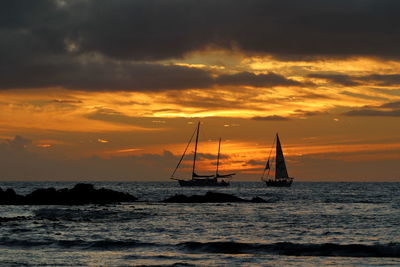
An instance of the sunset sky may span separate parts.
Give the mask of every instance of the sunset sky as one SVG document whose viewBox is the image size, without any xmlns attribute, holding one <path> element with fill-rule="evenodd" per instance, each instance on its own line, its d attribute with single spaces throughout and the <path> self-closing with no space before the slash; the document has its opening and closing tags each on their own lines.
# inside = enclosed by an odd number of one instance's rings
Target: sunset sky
<svg viewBox="0 0 400 267">
<path fill-rule="evenodd" d="M 300 181 L 400 181 L 400 1 L 390 0 L 168 0 L 7 0 L 0 3 L 0 180 L 82 180 L 167 181 L 197 124 L 201 120 L 199 174 L 214 172 L 218 140 L 222 138 L 222 172 L 237 172 L 236 181 L 258 181 L 275 136 L 279 132 L 290 175 Z M 189 157 L 184 162 L 182 177 L 190 164 Z"/>
</svg>

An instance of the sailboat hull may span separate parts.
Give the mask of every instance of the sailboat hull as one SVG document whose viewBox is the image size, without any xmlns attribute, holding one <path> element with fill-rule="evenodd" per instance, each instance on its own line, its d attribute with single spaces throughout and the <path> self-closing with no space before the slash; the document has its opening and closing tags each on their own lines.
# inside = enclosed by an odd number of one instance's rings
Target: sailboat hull
<svg viewBox="0 0 400 267">
<path fill-rule="evenodd" d="M 293 181 L 293 179 L 291 178 L 287 179 L 283 179 L 269 180 L 265 181 L 267 186 L 272 187 L 290 187 Z"/>
<path fill-rule="evenodd" d="M 229 186 L 230 184 L 230 183 L 223 180 L 222 181 L 218 181 L 218 180 L 214 178 L 212 179 L 202 179 L 184 180 L 178 180 L 180 186 L 186 186 L 190 187 L 197 186 L 205 186 L 203 187 L 210 186 Z"/>
</svg>

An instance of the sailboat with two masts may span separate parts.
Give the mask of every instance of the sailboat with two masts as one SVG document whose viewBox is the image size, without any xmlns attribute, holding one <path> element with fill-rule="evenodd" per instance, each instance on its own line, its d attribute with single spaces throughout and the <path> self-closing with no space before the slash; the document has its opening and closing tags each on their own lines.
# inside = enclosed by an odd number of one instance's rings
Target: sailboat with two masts
<svg viewBox="0 0 400 267">
<path fill-rule="evenodd" d="M 229 186 L 230 183 L 228 179 L 232 177 L 236 173 L 227 174 L 223 175 L 219 174 L 220 149 L 221 145 L 221 139 L 219 139 L 216 174 L 214 175 L 198 175 L 196 172 L 196 164 L 198 141 L 199 137 L 200 125 L 199 121 L 197 127 L 191 137 L 175 169 L 170 178 L 179 182 L 180 186 Z M 179 179 L 174 177 L 175 174 L 181 163 L 192 140 L 195 134 L 196 135 L 194 154 L 192 169 L 192 174 L 191 179 Z"/>
<path fill-rule="evenodd" d="M 262 175 L 261 180 L 265 182 L 267 186 L 278 187 L 290 187 L 292 183 L 294 178 L 289 177 L 287 170 L 283 152 L 278 134 L 277 132 L 274 144 L 276 140 L 276 144 L 275 167 L 275 176 L 274 178 L 270 176 L 270 169 L 271 171 L 270 164 L 271 154 L 273 147 L 272 147 Z M 267 171 L 267 180 L 264 176 Z"/>
</svg>

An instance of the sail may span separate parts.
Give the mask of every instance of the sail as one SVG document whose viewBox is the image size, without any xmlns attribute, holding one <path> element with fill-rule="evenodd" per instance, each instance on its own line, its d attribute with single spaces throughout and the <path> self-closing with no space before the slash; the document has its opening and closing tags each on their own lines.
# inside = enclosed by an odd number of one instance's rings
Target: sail
<svg viewBox="0 0 400 267">
<path fill-rule="evenodd" d="M 275 179 L 287 178 L 289 177 L 288 174 L 287 170 L 283 153 L 281 146 L 281 145 L 278 134 L 277 133 L 276 154 L 276 164 Z"/>
<path fill-rule="evenodd" d="M 200 175 L 196 173 L 196 167 L 197 151 L 199 139 L 200 125 L 198 121 L 197 126 L 190 139 L 177 165 L 170 178 L 174 180 L 178 180 L 180 186 L 227 186 L 230 184 L 229 181 L 224 180 L 218 181 L 218 178 L 228 178 L 234 175 L 234 173 L 231 174 L 219 175 L 218 170 L 220 155 L 220 142 L 219 145 L 216 175 Z M 196 135 L 195 139 L 195 143 L 193 159 L 192 174 L 190 180 L 179 179 L 174 177 L 177 170 L 182 162 L 187 151 L 195 135 Z"/>
<path fill-rule="evenodd" d="M 195 146 L 193 162 L 192 173 L 192 181 L 194 177 L 199 177 L 195 172 L 196 158 L 197 154 L 197 150 L 199 134 L 200 126 L 200 122 L 198 122 L 196 136 Z"/>
<path fill-rule="evenodd" d="M 216 171 L 215 178 L 229 178 L 236 174 L 235 173 L 225 174 L 223 175 L 219 174 L 219 164 L 220 158 L 221 142 L 221 138 L 219 138 L 218 153 L 217 158 Z"/>
<path fill-rule="evenodd" d="M 268 159 L 264 170 L 269 170 L 270 168 L 270 166 L 269 159 Z"/>
</svg>

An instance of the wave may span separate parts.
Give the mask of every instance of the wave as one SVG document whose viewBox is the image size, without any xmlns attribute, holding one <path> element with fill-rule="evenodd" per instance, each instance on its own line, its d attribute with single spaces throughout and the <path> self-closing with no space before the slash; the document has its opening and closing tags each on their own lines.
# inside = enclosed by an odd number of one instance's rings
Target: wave
<svg viewBox="0 0 400 267">
<path fill-rule="evenodd" d="M 52 239 L 40 240 L 21 240 L 4 237 L 0 239 L 0 246 L 11 247 L 27 247 L 27 248 L 43 246 L 55 246 L 65 248 L 71 248 L 94 249 L 104 249 L 108 250 L 139 247 L 152 246 L 150 247 L 156 246 L 156 244 L 150 243 L 146 243 L 135 240 L 107 240 L 87 241 L 78 239 L 76 240 L 56 240 Z"/>
<path fill-rule="evenodd" d="M 0 217 L 0 223 L 4 222 L 8 222 L 23 221 L 30 220 L 33 218 L 30 216 L 17 216 L 15 217 Z"/>
<path fill-rule="evenodd" d="M 268 244 L 229 242 L 188 242 L 173 244 L 148 243 L 135 240 L 99 240 L 95 241 L 73 240 L 45 240 L 41 241 L 29 240 L 18 240 L 7 238 L 0 238 L 0 246 L 15 247 L 56 246 L 64 248 L 76 248 L 92 250 L 109 250 L 145 247 L 155 248 L 156 247 L 174 247 L 179 250 L 183 250 L 198 253 L 238 254 L 264 254 L 294 256 L 323 256 L 356 257 L 385 257 L 400 258 L 400 243 L 378 244 L 373 245 L 357 244 L 335 244 L 331 243 L 315 244 L 302 244 L 287 242 L 283 242 Z"/>
<path fill-rule="evenodd" d="M 186 267 L 199 266 L 197 265 L 196 265 L 184 262 L 176 262 L 178 263 L 168 264 L 152 265 L 136 265 L 134 266 L 141 267 Z"/>
<path fill-rule="evenodd" d="M 247 254 L 262 253 L 292 256 L 329 256 L 352 257 L 400 257 L 400 244 L 397 243 L 369 245 L 359 244 L 347 244 L 347 245 L 328 243 L 320 244 L 299 244 L 287 242 L 283 242 L 271 244 L 256 244 L 248 243 L 226 242 L 187 242 L 177 245 L 187 250 L 200 252 L 232 254 Z"/>
<path fill-rule="evenodd" d="M 53 221 L 61 221 L 59 220 L 68 221 L 87 222 L 110 221 L 127 221 L 136 219 L 140 219 L 154 215 L 149 213 L 143 212 L 125 211 L 99 210 L 70 209 L 68 208 L 64 209 L 60 208 L 42 208 L 34 211 L 35 216 L 40 219 L 45 219 Z"/>
</svg>

